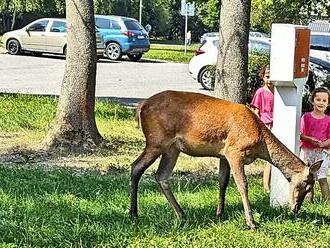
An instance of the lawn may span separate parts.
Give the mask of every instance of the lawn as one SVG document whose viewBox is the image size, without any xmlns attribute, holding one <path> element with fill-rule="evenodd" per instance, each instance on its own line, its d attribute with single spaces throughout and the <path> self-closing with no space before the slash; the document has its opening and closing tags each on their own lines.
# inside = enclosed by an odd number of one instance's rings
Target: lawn
<svg viewBox="0 0 330 248">
<path fill-rule="evenodd" d="M 330 247 L 330 204 L 324 204 L 320 199 L 320 194 L 317 188 L 315 204 L 305 203 L 301 212 L 296 217 L 283 208 L 274 209 L 269 207 L 268 195 L 263 192 L 260 174 L 261 164 L 257 163 L 249 166 L 249 194 L 254 212 L 254 217 L 260 227 L 255 232 L 246 230 L 243 209 L 240 197 L 232 180 L 228 188 L 225 221 L 219 224 L 215 217 L 218 193 L 218 181 L 216 173 L 216 161 L 212 159 L 181 156 L 172 181 L 173 190 L 187 215 L 185 221 L 179 222 L 158 187 L 153 177 L 155 165 L 141 178 L 139 203 L 140 217 L 136 220 L 129 218 L 129 165 L 143 149 L 144 142 L 141 131 L 136 128 L 132 110 L 110 102 L 103 101 L 96 104 L 96 113 L 97 123 L 101 133 L 108 141 L 108 145 L 97 150 L 92 154 L 72 154 L 68 152 L 50 153 L 38 150 L 40 144 L 55 115 L 57 99 L 53 97 L 43 97 L 1 94 L 0 99 L 0 175 L 1 180 L 0 195 L 0 247 L 273 247 Z"/>
<path fill-rule="evenodd" d="M 187 52 L 185 55 L 184 50 L 184 45 L 171 45 L 167 44 L 151 43 L 151 47 L 149 51 L 145 53 L 143 57 L 146 58 L 163 60 L 171 62 L 188 63 L 190 60 L 194 55 L 195 50 L 201 45 L 199 44 L 192 44 L 191 46 L 187 46 Z"/>
</svg>

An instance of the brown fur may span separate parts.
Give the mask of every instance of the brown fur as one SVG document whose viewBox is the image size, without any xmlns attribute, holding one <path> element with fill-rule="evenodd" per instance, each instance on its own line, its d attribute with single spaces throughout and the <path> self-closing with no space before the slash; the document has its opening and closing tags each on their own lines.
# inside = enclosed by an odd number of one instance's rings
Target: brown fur
<svg viewBox="0 0 330 248">
<path fill-rule="evenodd" d="M 193 156 L 208 156 L 220 158 L 220 197 L 217 214 L 221 219 L 224 208 L 225 193 L 231 169 L 237 186 L 240 192 L 244 207 L 247 224 L 251 229 L 255 228 L 248 196 L 247 182 L 244 171 L 244 165 L 249 164 L 257 158 L 263 159 L 273 164 L 280 169 L 291 184 L 292 199 L 292 208 L 298 212 L 306 192 L 306 185 L 314 183 L 310 175 L 315 172 L 315 168 L 320 166 L 318 164 L 311 168 L 306 166 L 301 160 L 292 153 L 262 124 L 257 116 L 247 106 L 196 93 L 165 91 L 151 97 L 138 106 L 137 115 L 146 139 L 146 146 L 144 151 L 132 165 L 131 200 L 131 212 L 133 216 L 137 215 L 137 189 L 139 180 L 144 171 L 154 162 L 157 157 L 162 156 L 161 162 L 156 174 L 156 179 L 160 185 L 163 192 L 179 218 L 183 217 L 183 211 L 171 191 L 168 182 L 180 151 Z"/>
</svg>

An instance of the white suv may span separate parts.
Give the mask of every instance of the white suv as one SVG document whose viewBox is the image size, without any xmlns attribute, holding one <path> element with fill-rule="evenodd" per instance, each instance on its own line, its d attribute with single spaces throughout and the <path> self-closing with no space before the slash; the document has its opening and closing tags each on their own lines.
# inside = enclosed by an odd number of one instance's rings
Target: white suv
<svg viewBox="0 0 330 248">
<path fill-rule="evenodd" d="M 313 32 L 312 31 L 311 36 L 310 56 L 326 61 L 329 63 L 330 63 L 330 33 L 324 32 Z"/>
</svg>

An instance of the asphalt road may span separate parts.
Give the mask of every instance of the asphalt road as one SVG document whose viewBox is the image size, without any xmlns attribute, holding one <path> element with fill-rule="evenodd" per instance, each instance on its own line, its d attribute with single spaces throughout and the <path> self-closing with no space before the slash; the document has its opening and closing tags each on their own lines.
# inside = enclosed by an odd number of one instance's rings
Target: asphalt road
<svg viewBox="0 0 330 248">
<path fill-rule="evenodd" d="M 102 58 L 97 65 L 97 75 L 96 96 L 101 97 L 112 98 L 127 104 L 133 104 L 154 94 L 169 89 L 173 90 L 197 92 L 208 94 L 210 93 L 202 89 L 201 85 L 197 83 L 189 76 L 187 64 L 159 62 L 143 59 L 139 62 L 131 62 L 125 59 L 118 62 L 113 62 Z M 48 56 L 36 57 L 27 55 L 13 56 L 6 54 L 0 54 L 0 92 L 15 93 L 22 93 L 48 95 L 59 95 L 64 72 L 65 62 L 64 58 L 59 56 Z"/>
</svg>

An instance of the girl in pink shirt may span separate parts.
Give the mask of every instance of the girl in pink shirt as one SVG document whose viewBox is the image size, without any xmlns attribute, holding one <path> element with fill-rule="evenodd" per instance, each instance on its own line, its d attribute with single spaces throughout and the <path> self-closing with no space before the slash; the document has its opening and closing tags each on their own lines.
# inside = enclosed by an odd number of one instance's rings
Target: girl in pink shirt
<svg viewBox="0 0 330 248">
<path fill-rule="evenodd" d="M 327 180 L 328 168 L 328 155 L 327 150 L 330 146 L 330 116 L 326 115 L 325 112 L 329 104 L 330 94 L 329 89 L 322 87 L 315 89 L 312 93 L 311 97 L 311 101 L 313 106 L 313 111 L 304 114 L 301 119 L 301 131 L 300 138 L 301 142 L 300 145 L 301 149 L 300 156 L 303 161 L 307 164 L 311 164 L 319 160 L 323 160 L 323 162 L 317 176 L 321 190 L 322 196 L 324 200 L 329 200 L 329 188 Z M 313 193 L 311 193 L 310 198 L 313 199 Z"/>
<path fill-rule="evenodd" d="M 273 83 L 269 81 L 269 65 L 265 65 L 262 69 L 259 75 L 263 82 L 263 85 L 256 91 L 251 104 L 257 114 L 262 122 L 269 128 L 271 128 L 273 123 L 273 116 L 274 94 L 274 87 Z M 267 164 L 264 170 L 263 176 L 263 180 L 264 190 L 269 193 L 270 189 L 271 167 L 270 164 Z"/>
</svg>

